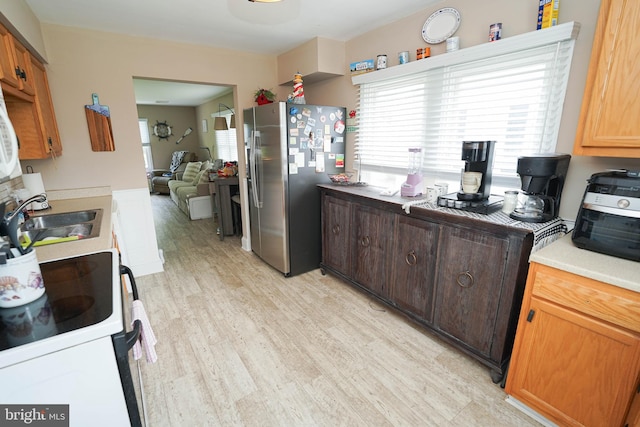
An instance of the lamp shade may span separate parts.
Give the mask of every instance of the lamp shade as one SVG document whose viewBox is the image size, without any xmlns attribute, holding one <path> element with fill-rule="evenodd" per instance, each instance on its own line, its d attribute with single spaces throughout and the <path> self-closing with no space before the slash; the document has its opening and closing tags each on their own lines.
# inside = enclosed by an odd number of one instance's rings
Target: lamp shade
<svg viewBox="0 0 640 427">
<path fill-rule="evenodd" d="M 214 130 L 228 130 L 227 122 L 225 117 L 215 117 L 214 124 Z M 232 124 L 234 125 L 235 120 L 232 119 Z M 233 115 L 232 118 L 234 117 Z"/>
</svg>

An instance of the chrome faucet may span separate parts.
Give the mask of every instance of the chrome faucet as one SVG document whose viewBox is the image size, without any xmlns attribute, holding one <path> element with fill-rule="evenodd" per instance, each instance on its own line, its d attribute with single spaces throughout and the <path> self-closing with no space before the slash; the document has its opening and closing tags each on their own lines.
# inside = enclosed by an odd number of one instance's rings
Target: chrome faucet
<svg viewBox="0 0 640 427">
<path fill-rule="evenodd" d="M 0 236 L 8 236 L 12 245 L 18 249 L 23 256 L 25 254 L 31 249 L 25 250 L 20 243 L 17 235 L 19 215 L 26 206 L 33 202 L 42 203 L 47 201 L 46 194 L 39 194 L 33 196 L 22 202 L 19 206 L 14 209 L 14 211 L 5 216 L 6 207 L 8 202 L 3 203 L 0 207 L 0 214 L 1 218 L 0 223 Z"/>
</svg>

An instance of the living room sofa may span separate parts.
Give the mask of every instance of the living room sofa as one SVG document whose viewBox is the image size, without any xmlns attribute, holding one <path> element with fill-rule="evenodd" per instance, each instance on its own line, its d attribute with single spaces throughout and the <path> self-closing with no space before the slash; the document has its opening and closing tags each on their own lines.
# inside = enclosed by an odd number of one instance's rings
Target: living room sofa
<svg viewBox="0 0 640 427">
<path fill-rule="evenodd" d="M 183 173 L 188 163 L 197 161 L 197 157 L 195 153 L 191 153 L 187 151 L 177 151 L 172 154 L 171 164 L 169 169 L 154 169 L 151 173 L 151 182 L 152 192 L 163 194 L 170 194 L 170 190 L 168 184 L 170 180 L 175 180 L 178 174 Z"/>
<path fill-rule="evenodd" d="M 206 162 L 189 162 L 186 166 L 184 172 L 177 174 L 176 179 L 168 181 L 169 193 L 172 200 L 191 220 L 207 218 L 211 218 L 213 214 L 212 199 L 209 188 L 209 178 L 208 174 L 212 164 L 207 160 Z"/>
</svg>

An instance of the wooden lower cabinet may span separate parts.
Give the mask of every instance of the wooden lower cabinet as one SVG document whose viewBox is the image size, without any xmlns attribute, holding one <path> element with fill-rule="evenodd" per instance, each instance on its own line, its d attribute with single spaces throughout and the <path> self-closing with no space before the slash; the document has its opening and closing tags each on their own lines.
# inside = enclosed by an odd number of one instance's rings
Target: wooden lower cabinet
<svg viewBox="0 0 640 427">
<path fill-rule="evenodd" d="M 336 272 L 347 275 L 350 275 L 350 264 L 351 251 L 350 247 L 351 239 L 350 231 L 351 213 L 351 203 L 345 200 L 330 196 L 323 197 L 322 214 L 322 258 L 324 265 Z"/>
<path fill-rule="evenodd" d="M 428 323 L 432 323 L 433 311 L 433 300 L 437 251 L 437 243 L 440 229 L 439 225 L 426 221 L 405 216 L 398 216 L 395 222 L 395 230 L 393 234 L 394 249 L 390 256 L 391 268 L 391 278 L 388 283 L 388 297 L 397 307 L 422 319 Z"/>
<path fill-rule="evenodd" d="M 447 334 L 479 352 L 486 357 L 490 357 L 501 292 L 503 288 L 505 268 L 509 243 L 507 239 L 493 237 L 482 233 L 475 233 L 463 228 L 448 227 L 442 233 L 439 245 L 437 292 L 434 326 L 443 333 Z"/>
<path fill-rule="evenodd" d="M 552 421 L 564 426 L 624 426 L 631 403 L 637 392 L 640 378 L 640 297 L 633 292 L 532 262 L 506 386 L 506 392 Z"/>
<path fill-rule="evenodd" d="M 409 216 L 403 212 L 400 204 L 375 199 L 364 190 L 359 190 L 368 197 L 361 197 L 357 191 L 337 190 L 321 187 L 322 207 L 322 269 L 333 273 L 373 295 L 388 305 L 396 308 L 490 368 L 495 382 L 502 380 L 511 352 L 533 238 L 527 230 L 507 230 L 503 226 L 470 220 L 466 217 L 437 213 L 424 209 L 416 209 Z"/>
<path fill-rule="evenodd" d="M 389 273 L 387 258 L 391 249 L 394 215 L 385 211 L 360 205 L 354 205 L 352 209 L 352 235 L 351 239 L 352 245 L 352 269 L 351 276 L 357 282 L 377 295 L 384 298 L 388 297 L 389 291 L 388 287 Z"/>
</svg>

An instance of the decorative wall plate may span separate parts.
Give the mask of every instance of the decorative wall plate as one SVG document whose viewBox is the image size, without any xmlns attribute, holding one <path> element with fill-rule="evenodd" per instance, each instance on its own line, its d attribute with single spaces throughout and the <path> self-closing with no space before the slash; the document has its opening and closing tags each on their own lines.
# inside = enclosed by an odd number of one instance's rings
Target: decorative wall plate
<svg viewBox="0 0 640 427">
<path fill-rule="evenodd" d="M 443 8 L 430 15 L 424 24 L 422 30 L 422 36 L 425 41 L 430 44 L 437 44 L 444 41 L 455 33 L 459 27 L 461 19 L 459 12 L 453 8 Z"/>
</svg>

